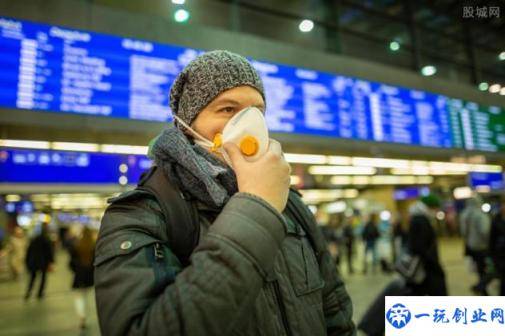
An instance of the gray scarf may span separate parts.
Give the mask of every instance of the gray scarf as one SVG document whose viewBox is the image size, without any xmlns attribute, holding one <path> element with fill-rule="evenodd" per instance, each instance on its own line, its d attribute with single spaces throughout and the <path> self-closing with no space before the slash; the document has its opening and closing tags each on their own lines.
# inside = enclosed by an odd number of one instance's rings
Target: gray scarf
<svg viewBox="0 0 505 336">
<path fill-rule="evenodd" d="M 212 208 L 219 209 L 225 205 L 231 196 L 238 191 L 237 183 L 235 173 L 231 168 L 205 149 L 198 145 L 191 142 L 183 133 L 184 132 L 170 124 L 169 128 L 165 129 L 156 139 L 149 154 L 154 157 L 155 164 L 162 169 L 169 180 L 173 183 L 175 182 L 182 191 L 189 194 Z"/>
</svg>

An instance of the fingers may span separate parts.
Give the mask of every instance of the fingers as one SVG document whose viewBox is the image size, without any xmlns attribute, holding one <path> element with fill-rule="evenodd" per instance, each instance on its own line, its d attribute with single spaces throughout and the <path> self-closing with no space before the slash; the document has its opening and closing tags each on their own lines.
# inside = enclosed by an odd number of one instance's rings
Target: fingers
<svg viewBox="0 0 505 336">
<path fill-rule="evenodd" d="M 245 160 L 239 148 L 235 143 L 229 142 L 223 144 L 223 147 L 232 162 L 233 166 L 237 165 L 235 164 Z"/>
<path fill-rule="evenodd" d="M 269 151 L 276 155 L 280 157 L 283 157 L 283 154 L 281 144 L 277 141 L 273 139 L 270 139 L 269 144 Z"/>
</svg>

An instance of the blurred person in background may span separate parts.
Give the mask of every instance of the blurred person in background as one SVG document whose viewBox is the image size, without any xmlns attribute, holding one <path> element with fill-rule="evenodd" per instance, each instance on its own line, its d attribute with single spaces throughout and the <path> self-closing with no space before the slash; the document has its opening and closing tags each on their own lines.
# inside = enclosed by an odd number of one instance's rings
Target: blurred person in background
<svg viewBox="0 0 505 336">
<path fill-rule="evenodd" d="M 51 271 L 54 260 L 54 253 L 53 244 L 49 237 L 47 223 L 41 223 L 41 231 L 30 243 L 27 250 L 25 262 L 27 268 L 30 274 L 29 284 L 24 298 L 27 300 L 30 298 L 33 287 L 38 274 L 40 274 L 41 279 L 37 297 L 41 300 L 44 296 L 44 292 L 46 284 L 46 276 L 47 272 Z"/>
<path fill-rule="evenodd" d="M 341 215 L 337 214 L 330 214 L 329 219 L 327 225 L 321 226 L 322 231 L 325 239 L 328 245 L 328 249 L 330 253 L 334 260 L 336 266 L 339 266 L 340 264 L 342 253 L 342 233 Z"/>
<path fill-rule="evenodd" d="M 369 220 L 365 226 L 362 233 L 362 238 L 364 242 L 365 246 L 364 255 L 364 264 L 363 273 L 366 274 L 368 267 L 368 255 L 371 254 L 372 256 L 372 272 L 375 274 L 378 262 L 377 249 L 377 241 L 380 236 L 380 233 L 378 229 L 378 220 L 379 218 L 377 213 L 371 213 Z"/>
<path fill-rule="evenodd" d="M 93 233 L 89 227 L 85 226 L 82 231 L 81 237 L 75 240 L 70 248 L 70 267 L 74 275 L 72 287 L 75 291 L 75 308 L 80 321 L 80 328 L 84 330 L 86 323 L 87 297 L 94 283 L 94 269 L 93 264 L 95 245 L 95 241 Z"/>
<path fill-rule="evenodd" d="M 491 227 L 490 240 L 489 249 L 491 258 L 492 258 L 497 275 L 500 280 L 500 296 L 505 296 L 505 195 L 501 200 L 501 205 L 499 211 L 493 219 Z"/>
<path fill-rule="evenodd" d="M 342 250 L 345 250 L 347 264 L 349 275 L 354 273 L 353 265 L 354 247 L 354 239 L 355 241 L 354 232 L 354 228 L 352 222 L 353 219 L 352 216 L 345 216 L 344 219 L 342 239 L 343 239 L 343 245 Z"/>
<path fill-rule="evenodd" d="M 414 295 L 424 295 L 439 296 L 448 295 L 446 284 L 445 273 L 442 268 L 439 258 L 437 237 L 433 226 L 435 214 L 440 205 L 440 201 L 436 195 L 428 195 L 413 203 L 409 209 L 409 227 L 407 237 L 407 248 L 411 255 L 419 256 L 422 264 L 424 267 L 426 275 L 423 281 L 418 284 L 408 284 L 411 288 Z"/>
<path fill-rule="evenodd" d="M 467 204 L 460 217 L 460 227 L 461 233 L 464 239 L 466 255 L 471 257 L 475 264 L 479 278 L 477 283 L 471 287 L 473 291 L 481 295 L 488 295 L 484 285 L 485 281 L 484 277 L 486 272 L 486 259 L 488 255 L 489 241 L 489 236 L 491 228 L 490 217 L 481 210 L 481 203 L 479 199 L 475 197 L 467 200 Z"/>
<path fill-rule="evenodd" d="M 23 272 L 27 241 L 27 239 L 23 230 L 20 226 L 15 226 L 12 234 L 9 240 L 8 245 L 9 257 L 10 265 L 14 281 L 17 280 Z"/>
<path fill-rule="evenodd" d="M 393 221 L 392 234 L 393 238 L 392 239 L 392 250 L 393 262 L 395 263 L 399 256 L 402 250 L 404 249 L 407 242 L 407 232 L 405 229 L 404 220 L 402 216 L 398 214 L 397 220 Z"/>
<path fill-rule="evenodd" d="M 392 251 L 392 227 L 391 222 L 389 217 L 382 218 L 379 214 L 379 222 L 378 226 L 379 236 L 377 243 L 377 249 L 379 257 L 379 261 L 382 273 L 388 274 L 392 272 L 391 261 Z"/>
</svg>

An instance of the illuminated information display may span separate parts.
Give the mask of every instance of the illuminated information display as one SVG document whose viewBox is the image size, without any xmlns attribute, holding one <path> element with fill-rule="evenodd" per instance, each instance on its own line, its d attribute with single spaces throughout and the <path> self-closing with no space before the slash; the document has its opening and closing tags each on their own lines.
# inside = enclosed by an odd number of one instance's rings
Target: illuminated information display
<svg viewBox="0 0 505 336">
<path fill-rule="evenodd" d="M 121 176 L 125 178 L 124 182 L 136 184 L 143 172 L 150 168 L 152 161 L 143 155 L 136 155 L 78 152 L 66 151 L 0 148 L 0 182 L 5 183 L 71 183 L 80 184 L 84 183 L 91 184 L 119 184 Z"/>
<path fill-rule="evenodd" d="M 43 111 L 74 113 L 165 122 L 172 120 L 167 94 L 177 74 L 202 51 L 174 46 L 4 18 L 0 18 L 0 106 Z M 267 103 L 267 122 L 271 131 L 435 147 L 452 148 L 452 147 L 492 151 L 505 150 L 504 127 L 504 110 L 498 107 L 483 107 L 471 102 L 463 102 L 437 94 L 344 76 L 283 65 L 250 60 L 264 80 Z"/>
</svg>

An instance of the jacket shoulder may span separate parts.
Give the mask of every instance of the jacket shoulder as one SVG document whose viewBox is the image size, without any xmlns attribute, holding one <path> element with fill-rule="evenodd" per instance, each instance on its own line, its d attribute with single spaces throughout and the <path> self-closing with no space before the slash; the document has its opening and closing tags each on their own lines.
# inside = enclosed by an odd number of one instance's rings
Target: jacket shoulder
<svg viewBox="0 0 505 336">
<path fill-rule="evenodd" d="M 134 245 L 140 243 L 150 241 L 166 241 L 167 238 L 165 230 L 164 218 L 159 205 L 154 196 L 148 192 L 136 189 L 128 191 L 108 200 L 109 204 L 102 218 L 100 229 L 96 245 L 96 257 L 100 259 L 109 253 L 111 246 L 119 245 L 123 242 L 129 242 Z"/>
</svg>

